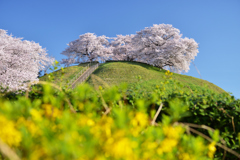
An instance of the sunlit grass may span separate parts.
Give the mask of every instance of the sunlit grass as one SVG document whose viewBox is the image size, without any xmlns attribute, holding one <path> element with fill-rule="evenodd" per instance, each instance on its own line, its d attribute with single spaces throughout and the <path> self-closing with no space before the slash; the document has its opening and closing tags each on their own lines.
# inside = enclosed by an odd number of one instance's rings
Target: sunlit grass
<svg viewBox="0 0 240 160">
<path fill-rule="evenodd" d="M 60 83 L 65 84 L 72 80 L 76 75 L 77 74 L 82 70 L 89 64 L 87 63 L 83 64 L 77 65 L 76 66 L 72 66 L 64 68 L 64 74 L 62 74 L 62 70 L 61 69 L 56 71 L 52 73 L 53 75 L 53 80 L 52 78 L 54 84 L 60 85 Z M 45 75 L 39 78 L 42 81 L 48 81 L 49 79 L 49 74 L 48 74 L 46 75 Z"/>
<path fill-rule="evenodd" d="M 123 82 L 129 83 L 131 87 L 131 85 L 139 85 L 142 89 L 147 91 L 151 91 L 157 87 L 155 86 L 163 82 L 166 70 L 160 70 L 159 68 L 155 67 L 145 64 L 134 62 L 108 62 L 99 66 L 97 70 L 93 72 L 93 75 L 98 76 L 101 80 L 93 79 L 94 76 L 90 77 L 87 81 L 89 84 L 97 86 L 104 86 L 106 82 L 109 85 L 117 85 Z M 183 89 L 183 91 L 189 91 L 191 87 L 191 91 L 198 90 L 204 91 L 208 90 L 212 91 L 216 93 L 222 93 L 226 91 L 217 86 L 205 80 L 204 80 L 189 76 L 173 73 L 172 80 L 173 81 L 179 82 Z M 171 87 L 171 81 L 167 86 L 166 91 L 173 90 L 175 89 Z"/>
</svg>

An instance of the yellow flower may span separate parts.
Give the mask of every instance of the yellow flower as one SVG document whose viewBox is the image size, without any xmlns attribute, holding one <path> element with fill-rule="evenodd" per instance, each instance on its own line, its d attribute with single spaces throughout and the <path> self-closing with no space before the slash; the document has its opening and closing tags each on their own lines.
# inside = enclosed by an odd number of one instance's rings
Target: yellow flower
<svg viewBox="0 0 240 160">
<path fill-rule="evenodd" d="M 161 146 L 162 152 L 171 152 L 173 148 L 177 146 L 178 141 L 174 139 L 171 139 L 167 138 L 165 139 L 161 142 Z"/>
<path fill-rule="evenodd" d="M 208 146 L 209 151 L 208 154 L 209 157 L 212 158 L 214 157 L 214 154 L 216 150 L 215 144 L 217 143 L 215 142 L 211 142 Z"/>
<path fill-rule="evenodd" d="M 165 73 L 165 75 L 169 75 L 170 71 L 168 69 Z"/>
<path fill-rule="evenodd" d="M 19 146 L 20 143 L 22 139 L 21 133 L 16 129 L 14 123 L 11 121 L 5 118 L 4 116 L 0 115 L 0 127 L 1 125 L 0 134 L 0 138 L 2 141 L 10 146 Z"/>
<path fill-rule="evenodd" d="M 93 126 L 95 123 L 92 119 L 88 119 L 87 122 L 88 127 L 89 126 Z"/>
<path fill-rule="evenodd" d="M 133 120 L 132 118 L 131 124 L 135 127 L 139 125 L 139 126 L 144 127 L 145 127 L 149 124 L 148 119 L 148 115 L 144 113 L 140 112 L 137 112 L 134 118 Z"/>
<path fill-rule="evenodd" d="M 183 130 L 184 131 L 182 127 L 178 126 L 174 127 L 170 126 L 171 127 L 167 126 L 164 126 L 163 129 L 164 134 L 169 138 L 178 139 L 179 138 L 179 134 L 180 136 L 182 132 L 183 134 Z"/>
<path fill-rule="evenodd" d="M 162 155 L 163 151 L 161 147 L 160 147 L 156 149 L 158 150 L 157 151 L 158 155 Z"/>
<path fill-rule="evenodd" d="M 30 111 L 31 117 L 32 115 L 33 120 L 37 121 L 41 121 L 42 120 L 42 116 L 40 112 L 35 109 L 31 109 Z"/>
<path fill-rule="evenodd" d="M 171 73 L 168 69 L 165 73 L 165 75 L 170 76 L 174 74 L 172 73 Z"/>
<path fill-rule="evenodd" d="M 16 122 L 17 126 L 21 126 L 22 125 L 26 127 L 29 131 L 33 137 L 39 135 L 41 135 L 41 131 L 38 127 L 33 121 L 28 120 L 24 119 L 26 118 L 20 117 L 17 122 L 17 124 Z"/>
<path fill-rule="evenodd" d="M 57 118 L 58 117 L 61 115 L 61 111 L 57 108 L 49 104 L 43 104 L 42 106 L 45 110 L 45 115 L 49 117 Z"/>
<path fill-rule="evenodd" d="M 147 145 L 147 147 L 149 150 L 154 149 L 159 145 L 155 142 L 148 142 Z"/>
<path fill-rule="evenodd" d="M 194 160 L 196 158 L 192 159 L 194 158 L 187 153 L 183 153 L 179 155 L 179 159 L 182 160 Z"/>
<path fill-rule="evenodd" d="M 211 145 L 210 143 L 208 147 L 209 151 L 213 152 L 217 151 L 216 150 L 215 146 L 216 142 L 212 142 Z"/>
<path fill-rule="evenodd" d="M 124 137 L 119 138 L 121 139 L 116 139 L 110 138 L 108 142 L 112 143 L 106 146 L 106 148 L 107 152 L 111 155 L 116 158 L 120 158 L 131 157 L 133 154 L 132 145 L 131 141 L 128 138 Z"/>
<path fill-rule="evenodd" d="M 132 127 L 130 130 L 131 134 L 135 137 L 139 136 L 139 135 L 143 129 L 140 127 Z"/>
</svg>

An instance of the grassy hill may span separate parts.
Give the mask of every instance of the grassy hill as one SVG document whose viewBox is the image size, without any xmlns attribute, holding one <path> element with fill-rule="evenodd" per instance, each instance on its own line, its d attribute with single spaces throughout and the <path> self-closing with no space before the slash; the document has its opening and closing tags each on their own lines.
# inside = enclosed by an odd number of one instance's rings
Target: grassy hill
<svg viewBox="0 0 240 160">
<path fill-rule="evenodd" d="M 107 62 L 100 65 L 87 80 L 86 82 L 93 86 L 97 88 L 100 86 L 105 87 L 113 85 L 118 85 L 124 82 L 129 84 L 130 87 L 138 85 L 142 89 L 146 91 L 151 91 L 161 84 L 164 80 L 166 70 L 160 70 L 159 68 L 151 66 L 146 64 L 135 62 Z M 211 91 L 217 93 L 225 93 L 225 91 L 219 87 L 205 80 L 189 76 L 173 73 L 172 79 L 166 87 L 166 91 L 169 92 L 174 91 L 173 84 L 177 84 L 181 87 L 183 91 L 192 91 L 197 90 L 201 92 L 207 91 Z M 62 77 L 62 83 L 63 85 L 75 77 L 75 75 L 81 71 L 84 67 L 88 65 L 88 63 L 84 63 L 79 65 L 68 67 L 64 69 L 64 73 L 63 77 L 61 70 L 56 71 L 52 73 L 53 77 L 53 83 L 60 85 L 61 80 L 61 75 Z M 49 79 L 47 74 L 46 76 L 40 77 L 40 81 L 46 81 Z"/>
<path fill-rule="evenodd" d="M 156 86 L 162 84 L 160 83 L 166 80 L 164 79 L 166 70 L 160 70 L 159 68 L 151 66 L 146 64 L 134 62 L 107 62 L 101 65 L 100 65 L 98 69 L 93 72 L 92 76 L 88 78 L 87 83 L 88 83 L 94 86 L 102 86 L 104 87 L 110 85 L 118 85 L 123 82 L 127 82 L 132 86 L 136 85 L 140 86 L 142 90 L 150 91 L 156 88 Z M 197 90 L 204 91 L 208 90 L 212 91 L 216 93 L 224 93 L 225 91 L 219 87 L 205 80 L 204 80 L 189 76 L 173 73 L 172 79 L 167 86 L 166 90 L 175 90 L 172 86 L 174 82 L 181 85 L 183 91 L 192 90 L 192 91 Z"/>
</svg>

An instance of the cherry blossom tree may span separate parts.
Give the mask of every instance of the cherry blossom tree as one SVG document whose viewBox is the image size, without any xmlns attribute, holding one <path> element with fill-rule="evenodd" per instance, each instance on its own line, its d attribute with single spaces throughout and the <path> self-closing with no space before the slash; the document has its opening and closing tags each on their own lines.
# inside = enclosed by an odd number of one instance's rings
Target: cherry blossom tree
<svg viewBox="0 0 240 160">
<path fill-rule="evenodd" d="M 37 77 L 40 70 L 44 70 L 50 64 L 54 61 L 54 58 L 49 58 L 45 48 L 44 50 L 39 44 L 32 41 L 22 40 L 22 38 L 16 38 L 11 35 L 7 35 L 7 31 L 0 29 L 0 87 L 1 87 L 0 91 L 4 91 L 4 90 L 8 89 L 8 91 L 13 91 L 26 90 L 28 82 L 38 81 Z"/>
<path fill-rule="evenodd" d="M 109 38 L 102 36 L 97 37 L 94 33 L 87 33 L 79 36 L 79 39 L 73 41 L 68 44 L 69 47 L 65 49 L 66 50 L 61 53 L 69 58 L 67 59 L 63 59 L 62 63 L 69 65 L 73 63 L 83 61 L 87 59 L 89 61 L 100 59 L 124 60 L 129 61 L 135 61 L 144 62 L 154 66 L 157 66 L 161 68 L 170 69 L 171 71 L 179 73 L 188 71 L 190 64 L 194 59 L 197 55 L 198 51 L 198 44 L 192 39 L 187 38 L 183 38 L 179 30 L 175 28 L 168 24 L 162 24 L 156 25 L 156 24 L 151 27 L 147 27 L 133 35 L 118 35 L 109 42 Z"/>
<path fill-rule="evenodd" d="M 115 60 L 120 60 L 131 61 L 135 60 L 136 56 L 136 55 L 134 51 L 134 46 L 132 44 L 132 37 L 133 39 L 134 35 L 127 35 L 125 36 L 121 35 L 117 35 L 117 37 L 112 39 L 114 40 L 111 43 L 111 48 L 113 55 L 112 59 Z"/>
<path fill-rule="evenodd" d="M 80 62 L 86 59 L 91 62 L 94 60 L 98 60 L 98 58 L 106 59 L 111 55 L 110 52 L 108 37 L 104 36 L 97 36 L 93 33 L 86 33 L 78 37 L 80 38 L 73 41 L 71 41 L 68 45 L 68 46 L 61 54 L 65 55 L 69 58 L 63 60 L 62 63 L 66 65 L 70 65 L 72 63 Z"/>
<path fill-rule="evenodd" d="M 175 28 L 168 24 L 160 24 L 158 25 L 153 25 L 152 27 L 148 27 L 136 33 L 136 34 L 132 39 L 132 46 L 134 46 L 135 53 L 137 61 L 143 61 L 149 64 L 163 68 L 168 68 L 174 72 L 180 73 L 183 72 L 188 72 L 190 63 L 197 55 L 198 51 L 198 44 L 192 39 L 187 38 L 183 38 L 179 30 Z"/>
</svg>

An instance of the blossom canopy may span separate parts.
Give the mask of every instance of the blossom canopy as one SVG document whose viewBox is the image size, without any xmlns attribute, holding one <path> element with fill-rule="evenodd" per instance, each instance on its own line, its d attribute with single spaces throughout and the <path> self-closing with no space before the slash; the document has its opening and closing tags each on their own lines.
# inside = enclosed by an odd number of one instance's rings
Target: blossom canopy
<svg viewBox="0 0 240 160">
<path fill-rule="evenodd" d="M 43 49 L 39 44 L 32 41 L 22 40 L 22 38 L 16 38 L 11 35 L 8 35 L 6 30 L 0 29 L 0 87 L 0 91 L 6 90 L 13 91 L 26 90 L 28 82 L 38 81 L 38 73 L 40 70 L 44 70 L 46 66 L 49 66 L 54 60 L 54 58 L 50 58 L 46 52 L 46 49 Z"/>
<path fill-rule="evenodd" d="M 68 44 L 69 47 L 65 49 L 66 50 L 61 53 L 69 58 L 67 59 L 63 59 L 62 63 L 69 65 L 76 62 L 80 62 L 86 60 L 90 61 L 100 59 L 134 61 L 142 62 L 165 69 L 169 69 L 173 72 L 181 73 L 182 72 L 188 72 L 190 64 L 195 58 L 198 52 L 198 45 L 194 39 L 182 38 L 179 29 L 175 28 L 171 25 L 167 24 L 155 24 L 151 27 L 148 27 L 131 35 L 117 35 L 116 37 L 110 38 L 103 36 L 98 37 L 92 33 L 87 33 L 79 36 L 79 39 L 73 41 Z"/>
</svg>

